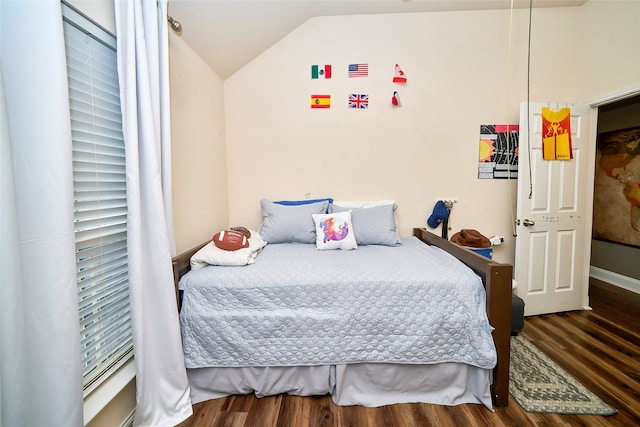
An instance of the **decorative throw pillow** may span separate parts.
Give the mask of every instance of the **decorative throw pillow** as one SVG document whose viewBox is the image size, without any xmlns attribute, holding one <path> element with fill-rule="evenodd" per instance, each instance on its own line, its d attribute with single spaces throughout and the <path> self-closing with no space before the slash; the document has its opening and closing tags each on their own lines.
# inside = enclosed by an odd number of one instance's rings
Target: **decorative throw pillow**
<svg viewBox="0 0 640 427">
<path fill-rule="evenodd" d="M 327 212 L 329 202 L 325 200 L 320 202 L 298 205 L 282 205 L 263 199 L 261 203 L 263 218 L 263 223 L 260 228 L 259 232 L 263 239 L 270 243 L 286 243 L 290 242 L 309 243 L 315 243 L 316 239 L 315 227 L 313 221 L 312 214 L 323 214 Z"/>
<path fill-rule="evenodd" d="M 326 214 L 312 214 L 315 225 L 316 239 L 316 247 L 320 250 L 329 250 L 336 249 L 349 250 L 357 248 L 357 243 L 351 219 L 351 211 Z"/>
<path fill-rule="evenodd" d="M 357 244 L 362 245 L 374 245 L 395 246 L 401 243 L 397 230 L 397 224 L 394 212 L 395 208 L 395 204 L 384 204 L 372 207 L 364 208 L 354 208 L 348 209 L 334 204 L 330 206 L 330 212 L 341 212 L 351 210 L 352 221 L 356 235 Z"/>
<path fill-rule="evenodd" d="M 222 230 L 214 235 L 212 239 L 214 244 L 219 248 L 225 250 L 229 251 L 233 251 L 248 247 L 249 245 L 249 241 L 247 237 L 243 234 L 237 231 L 231 230 Z"/>
</svg>

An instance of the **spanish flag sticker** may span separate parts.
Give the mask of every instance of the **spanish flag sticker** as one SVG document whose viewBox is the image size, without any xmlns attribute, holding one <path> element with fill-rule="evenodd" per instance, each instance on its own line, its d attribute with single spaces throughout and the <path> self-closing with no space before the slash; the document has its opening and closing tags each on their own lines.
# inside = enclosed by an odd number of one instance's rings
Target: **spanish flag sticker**
<svg viewBox="0 0 640 427">
<path fill-rule="evenodd" d="M 311 108 L 330 108 L 330 95 L 311 95 Z"/>
</svg>

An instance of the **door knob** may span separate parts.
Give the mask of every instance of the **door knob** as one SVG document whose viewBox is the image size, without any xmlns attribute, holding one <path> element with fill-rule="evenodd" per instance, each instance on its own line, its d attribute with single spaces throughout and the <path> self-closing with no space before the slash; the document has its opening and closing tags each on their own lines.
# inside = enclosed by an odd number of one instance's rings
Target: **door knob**
<svg viewBox="0 0 640 427">
<path fill-rule="evenodd" d="M 535 222 L 531 220 L 527 219 L 524 219 L 523 221 L 523 225 L 527 227 L 530 226 L 534 226 L 535 224 Z"/>
</svg>

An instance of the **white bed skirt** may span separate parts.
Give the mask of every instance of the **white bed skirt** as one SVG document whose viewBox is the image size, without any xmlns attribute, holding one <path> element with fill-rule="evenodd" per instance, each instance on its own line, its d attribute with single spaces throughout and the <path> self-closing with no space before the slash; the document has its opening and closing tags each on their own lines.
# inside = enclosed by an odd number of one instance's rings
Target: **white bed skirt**
<svg viewBox="0 0 640 427">
<path fill-rule="evenodd" d="M 446 405 L 470 403 L 483 404 L 493 412 L 490 389 L 492 370 L 456 363 L 443 363 L 435 365 L 359 364 L 298 367 L 207 368 L 187 369 L 191 390 L 192 403 L 238 394 L 256 393 L 257 398 L 284 393 L 302 396 L 324 395 L 330 394 L 334 403 L 340 406 L 359 405 L 369 407 L 375 407 L 398 403 L 414 403 L 419 402 Z"/>
</svg>

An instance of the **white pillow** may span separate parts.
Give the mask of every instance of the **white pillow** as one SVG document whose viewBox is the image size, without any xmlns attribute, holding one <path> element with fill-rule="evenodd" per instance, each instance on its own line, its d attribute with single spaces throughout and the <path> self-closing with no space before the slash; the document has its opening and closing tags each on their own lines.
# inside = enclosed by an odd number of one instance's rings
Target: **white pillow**
<svg viewBox="0 0 640 427">
<path fill-rule="evenodd" d="M 327 214 L 312 214 L 315 225 L 316 237 L 316 247 L 320 250 L 329 250 L 336 249 L 349 250 L 358 248 L 353 227 L 351 220 L 351 211 L 338 212 Z"/>
<path fill-rule="evenodd" d="M 192 256 L 190 260 L 191 269 L 194 270 L 210 265 L 227 266 L 242 266 L 254 263 L 256 257 L 262 248 L 267 244 L 256 231 L 250 230 L 251 234 L 248 247 L 232 251 L 223 250 L 219 248 L 211 241 Z"/>
<path fill-rule="evenodd" d="M 386 205 L 390 205 L 388 204 L 394 205 L 394 211 L 396 204 L 394 200 L 388 200 L 366 201 L 340 201 L 334 200 L 332 204 L 345 208 L 363 208 L 376 207 Z"/>
</svg>

